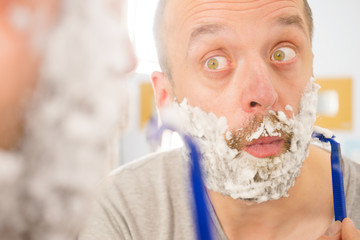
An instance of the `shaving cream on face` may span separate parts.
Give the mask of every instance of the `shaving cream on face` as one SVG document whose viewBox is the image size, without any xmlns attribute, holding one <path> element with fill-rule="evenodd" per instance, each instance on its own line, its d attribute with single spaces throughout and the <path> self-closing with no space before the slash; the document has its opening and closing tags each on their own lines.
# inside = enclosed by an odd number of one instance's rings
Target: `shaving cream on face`
<svg viewBox="0 0 360 240">
<path fill-rule="evenodd" d="M 261 158 L 257 158 L 240 149 L 230 148 L 227 143 L 233 136 L 227 125 L 227 121 L 225 117 L 217 117 L 212 113 L 207 113 L 196 107 L 188 106 L 186 99 L 181 103 L 172 103 L 172 115 L 177 117 L 175 125 L 184 133 L 193 136 L 199 144 L 202 155 L 202 159 L 201 163 L 203 171 L 205 182 L 207 188 L 225 195 L 230 196 L 235 199 L 240 199 L 259 203 L 288 196 L 288 190 L 294 185 L 296 176 L 299 176 L 303 161 L 308 155 L 308 148 L 311 138 L 312 129 L 316 116 L 317 95 L 318 85 L 314 83 L 314 79 L 311 79 L 305 89 L 300 103 L 298 115 L 288 119 L 282 111 L 276 112 L 270 111 L 268 115 L 274 115 L 279 120 L 275 124 L 266 117 L 257 129 L 245 138 L 248 142 L 263 136 L 275 136 L 279 135 L 279 130 L 286 132 L 291 135 L 290 146 L 286 151 L 277 157 Z M 163 112 L 162 118 L 165 123 L 169 114 Z"/>
<path fill-rule="evenodd" d="M 293 112 L 293 107 L 292 109 L 291 105 L 287 104 L 285 107 L 286 112 L 287 111 L 289 111 Z"/>
</svg>

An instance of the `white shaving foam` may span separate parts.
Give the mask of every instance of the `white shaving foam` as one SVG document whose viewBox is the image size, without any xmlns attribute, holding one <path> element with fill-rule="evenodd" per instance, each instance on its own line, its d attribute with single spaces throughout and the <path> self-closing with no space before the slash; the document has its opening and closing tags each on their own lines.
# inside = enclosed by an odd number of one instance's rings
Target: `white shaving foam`
<svg viewBox="0 0 360 240">
<path fill-rule="evenodd" d="M 326 138 L 331 138 L 335 135 L 334 134 L 331 130 L 317 126 L 314 126 L 314 131 L 321 134 Z"/>
<path fill-rule="evenodd" d="M 287 104 L 285 107 L 286 112 L 287 111 L 289 111 L 293 112 L 293 107 L 292 109 L 291 105 Z"/>
<path fill-rule="evenodd" d="M 247 137 L 246 140 L 250 142 L 251 141 L 260 137 L 275 136 L 281 136 L 281 134 L 279 132 L 279 130 L 281 130 L 283 126 L 283 124 L 279 123 L 273 124 L 273 123 L 270 119 L 266 118 L 264 120 L 253 134 Z M 285 114 L 283 112 L 279 111 L 277 115 L 282 119 L 286 118 Z"/>
<path fill-rule="evenodd" d="M 326 138 L 331 138 L 335 136 L 331 130 L 317 126 L 314 126 L 314 131 L 320 134 L 321 134 Z M 330 147 L 330 143 L 328 142 L 323 142 L 318 139 L 316 137 L 312 139 L 313 143 L 317 144 L 324 148 L 328 148 Z"/>
<path fill-rule="evenodd" d="M 226 117 L 217 117 L 212 113 L 207 113 L 196 107 L 192 107 L 188 105 L 186 100 L 179 104 L 174 102 L 170 111 L 165 109 L 161 113 L 164 122 L 168 122 L 167 116 L 172 115 L 172 119 L 176 118 L 175 124 L 183 133 L 191 135 L 198 141 L 203 158 L 201 163 L 205 180 L 206 187 L 222 194 L 230 196 L 235 199 L 240 199 L 259 203 L 288 196 L 288 190 L 294 185 L 296 176 L 299 176 L 303 161 L 308 155 L 308 148 L 310 141 L 314 122 L 316 118 L 317 95 L 318 85 L 314 83 L 314 79 L 311 79 L 304 91 L 299 108 L 299 114 L 292 118 L 288 119 L 284 113 L 280 111 L 275 113 L 282 122 L 282 124 L 273 124 L 265 118 L 264 122 L 260 126 L 255 133 L 248 137 L 248 140 L 258 139 L 261 136 L 278 136 L 277 130 L 287 131 L 293 134 L 290 149 L 285 153 L 273 158 L 257 158 L 245 152 L 230 148 L 227 144 L 225 140 L 230 138 Z M 171 125 L 175 123 L 170 120 Z"/>
</svg>

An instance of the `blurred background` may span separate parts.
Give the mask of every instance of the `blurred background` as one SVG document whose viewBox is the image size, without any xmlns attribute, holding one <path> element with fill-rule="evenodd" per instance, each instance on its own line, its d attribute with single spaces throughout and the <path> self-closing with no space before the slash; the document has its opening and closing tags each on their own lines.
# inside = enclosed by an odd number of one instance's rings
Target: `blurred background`
<svg viewBox="0 0 360 240">
<path fill-rule="evenodd" d="M 308 0 L 313 11 L 314 23 L 314 29 L 313 50 L 315 55 L 314 68 L 314 75 L 322 87 L 319 93 L 319 101 L 318 110 L 320 114 L 316 124 L 331 129 L 336 135 L 342 146 L 343 154 L 360 163 L 360 128 L 358 124 L 360 120 L 360 95 L 355 93 L 360 93 L 360 65 L 359 61 L 360 49 L 360 0 L 329 0 L 325 1 L 313 0 Z M 130 92 L 131 104 L 128 130 L 121 137 L 119 146 L 120 152 L 120 165 L 138 158 L 154 150 L 146 139 L 147 122 L 155 111 L 150 75 L 154 70 L 159 70 L 152 31 L 153 19 L 156 6 L 158 0 L 131 0 L 128 4 L 128 24 L 130 36 L 138 58 L 138 67 L 128 81 Z"/>
</svg>

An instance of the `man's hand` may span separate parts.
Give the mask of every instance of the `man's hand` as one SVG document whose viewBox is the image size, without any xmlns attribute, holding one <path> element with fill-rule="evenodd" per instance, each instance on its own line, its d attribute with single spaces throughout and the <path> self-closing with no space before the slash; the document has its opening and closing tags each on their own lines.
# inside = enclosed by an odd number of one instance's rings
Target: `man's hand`
<svg viewBox="0 0 360 240">
<path fill-rule="evenodd" d="M 360 231 L 356 229 L 356 228 L 350 218 L 345 218 L 342 223 L 339 221 L 337 221 L 331 224 L 331 225 L 328 229 L 323 236 L 317 239 L 319 240 L 360 240 Z"/>
</svg>

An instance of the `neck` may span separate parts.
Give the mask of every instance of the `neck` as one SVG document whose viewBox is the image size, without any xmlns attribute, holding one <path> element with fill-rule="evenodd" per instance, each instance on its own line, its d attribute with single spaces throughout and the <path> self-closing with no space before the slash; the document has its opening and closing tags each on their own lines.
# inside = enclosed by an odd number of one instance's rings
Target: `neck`
<svg viewBox="0 0 360 240">
<path fill-rule="evenodd" d="M 310 154 L 304 162 L 300 176 L 296 180 L 295 184 L 289 191 L 289 197 L 284 197 L 278 200 L 274 200 L 258 204 L 232 198 L 210 190 L 208 190 L 208 194 L 217 216 L 223 229 L 229 240 L 234 239 L 289 239 L 289 236 L 293 236 L 292 240 L 297 238 L 304 239 L 304 230 L 315 235 L 321 235 L 327 228 L 333 219 L 331 187 L 331 177 L 329 160 L 326 160 L 326 156 L 330 159 L 327 153 L 313 147 Z M 316 239 L 310 237 L 305 239 Z"/>
</svg>

